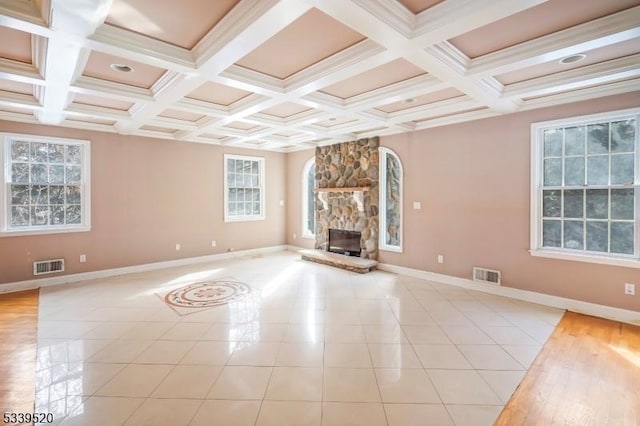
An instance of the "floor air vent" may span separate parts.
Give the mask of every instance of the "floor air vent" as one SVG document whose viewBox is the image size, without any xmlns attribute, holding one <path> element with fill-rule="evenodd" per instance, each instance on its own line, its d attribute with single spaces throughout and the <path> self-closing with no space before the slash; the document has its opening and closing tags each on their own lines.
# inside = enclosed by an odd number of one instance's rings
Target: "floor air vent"
<svg viewBox="0 0 640 426">
<path fill-rule="evenodd" d="M 54 260 L 38 261 L 33 263 L 33 275 L 40 275 L 58 272 L 64 272 L 64 259 L 56 259 Z"/>
<path fill-rule="evenodd" d="M 501 271 L 492 270 L 484 268 L 474 267 L 473 270 L 473 279 L 477 281 L 481 281 L 499 285 L 501 284 Z"/>
</svg>

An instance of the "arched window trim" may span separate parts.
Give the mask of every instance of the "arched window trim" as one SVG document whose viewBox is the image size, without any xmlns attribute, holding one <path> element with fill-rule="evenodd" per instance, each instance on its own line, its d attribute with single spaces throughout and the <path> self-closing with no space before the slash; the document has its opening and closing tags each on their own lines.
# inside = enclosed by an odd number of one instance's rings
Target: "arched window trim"
<svg viewBox="0 0 640 426">
<path fill-rule="evenodd" d="M 315 239 L 315 229 L 313 233 L 309 232 L 306 225 L 309 214 L 315 215 L 315 212 L 309 212 L 308 207 L 309 197 L 315 197 L 316 195 L 314 192 L 310 193 L 307 189 L 307 180 L 311 167 L 315 167 L 315 156 L 308 160 L 303 168 L 301 183 L 302 191 L 302 218 L 301 222 L 302 230 L 301 234 L 303 238 Z M 315 223 L 315 217 L 314 219 L 314 225 Z"/>
<path fill-rule="evenodd" d="M 381 250 L 402 253 L 404 240 L 403 229 L 403 214 L 404 172 L 402 163 L 398 155 L 390 149 L 385 147 L 379 147 L 379 168 L 380 172 L 379 195 L 379 201 L 380 205 L 379 214 L 380 215 L 379 222 L 380 226 L 379 233 L 379 249 Z M 385 239 L 387 226 L 386 219 L 386 198 L 387 176 L 387 156 L 393 156 L 399 164 L 400 170 L 399 207 L 400 205 L 400 223 L 399 225 L 400 245 L 387 245 Z"/>
</svg>

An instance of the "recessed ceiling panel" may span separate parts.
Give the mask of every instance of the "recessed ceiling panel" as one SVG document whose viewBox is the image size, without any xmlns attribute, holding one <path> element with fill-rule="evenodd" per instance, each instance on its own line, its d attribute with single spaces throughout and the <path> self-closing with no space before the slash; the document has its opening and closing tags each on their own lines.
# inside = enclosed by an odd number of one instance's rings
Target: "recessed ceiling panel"
<svg viewBox="0 0 640 426">
<path fill-rule="evenodd" d="M 189 94 L 187 97 L 198 100 L 214 103 L 220 105 L 227 106 L 251 94 L 250 92 L 235 88 L 212 82 L 207 82 Z"/>
<path fill-rule="evenodd" d="M 0 58 L 4 58 L 26 63 L 32 63 L 31 40 L 31 35 L 28 33 L 6 27 L 0 26 L 0 40 L 3 40 L 0 44 Z"/>
<path fill-rule="evenodd" d="M 415 14 L 417 14 L 437 4 L 442 2 L 444 0 L 397 0 L 409 10 Z"/>
<path fill-rule="evenodd" d="M 123 111 L 128 111 L 134 103 L 129 102 L 95 96 L 83 94 L 76 94 L 73 99 L 73 103 L 102 107 L 120 110 Z"/>
<path fill-rule="evenodd" d="M 286 102 L 279 105 L 263 110 L 262 113 L 282 118 L 288 117 L 302 112 L 310 110 L 311 108 L 290 102 Z"/>
<path fill-rule="evenodd" d="M 630 55 L 640 53 L 640 39 L 633 39 L 623 42 L 590 51 L 584 52 L 587 55 L 585 59 L 581 61 L 567 64 L 561 64 L 558 60 L 554 61 L 500 75 L 496 78 L 505 85 L 527 80 L 534 78 L 581 67 Z"/>
<path fill-rule="evenodd" d="M 23 94 L 27 94 L 32 95 L 33 93 L 33 86 L 25 83 L 7 80 L 0 79 L 0 90 L 5 91 Z"/>
<path fill-rule="evenodd" d="M 395 83 L 399 82 L 427 73 L 404 59 L 398 59 L 348 79 L 322 89 L 322 92 L 344 99 Z"/>
<path fill-rule="evenodd" d="M 418 124 L 423 124 L 432 120 L 440 118 L 459 115 L 460 114 L 472 112 L 484 110 L 488 110 L 488 108 L 486 107 L 478 107 L 476 108 L 466 109 L 450 113 L 433 116 L 428 117 L 423 119 L 414 120 L 413 123 Z"/>
<path fill-rule="evenodd" d="M 259 126 L 253 123 L 249 123 L 237 121 L 224 125 L 227 127 L 238 130 L 249 130 Z"/>
<path fill-rule="evenodd" d="M 141 130 L 144 130 L 156 132 L 168 134 L 172 134 L 176 132 L 178 130 L 168 128 L 150 125 L 145 125 L 141 127 Z"/>
<path fill-rule="evenodd" d="M 126 84 L 142 88 L 149 88 L 164 74 L 165 70 L 148 65 L 95 51 L 92 51 L 84 70 L 83 75 L 119 83 Z M 125 72 L 114 70 L 111 66 L 112 64 L 129 66 L 133 70 L 129 72 Z"/>
<path fill-rule="evenodd" d="M 351 123 L 356 124 L 354 123 L 360 120 L 358 120 L 351 117 L 338 117 L 334 119 L 330 119 L 326 120 L 315 123 L 317 125 L 324 127 L 331 127 L 348 123 Z"/>
<path fill-rule="evenodd" d="M 177 110 L 168 109 L 163 112 L 160 116 L 170 118 L 187 121 L 195 122 L 204 117 L 204 115 L 195 113 L 191 113 L 183 111 Z"/>
<path fill-rule="evenodd" d="M 17 108 L 6 106 L 0 106 L 0 113 L 6 112 L 13 113 L 21 114 L 31 116 L 33 116 L 33 112 L 30 110 L 26 108 Z"/>
<path fill-rule="evenodd" d="M 449 88 L 440 91 L 418 96 L 401 101 L 377 107 L 377 109 L 387 113 L 391 113 L 436 102 L 461 96 L 463 95 L 463 93 L 453 88 Z"/>
<path fill-rule="evenodd" d="M 183 48 L 190 49 L 205 35 L 240 1 L 238 0 L 183 0 L 179 2 L 159 2 L 155 0 L 114 0 L 106 22 L 112 25 L 127 29 Z"/>
<path fill-rule="evenodd" d="M 365 37 L 315 8 L 310 10 L 284 29 L 237 62 L 238 65 L 278 78 L 283 79 L 364 39 Z"/>
<path fill-rule="evenodd" d="M 502 19 L 459 36 L 449 41 L 469 57 L 473 58 L 524 42 L 539 37 L 627 9 L 639 5 L 637 0 L 550 0 L 539 5 Z"/>
<path fill-rule="evenodd" d="M 290 137 L 296 135 L 300 134 L 300 132 L 289 130 L 282 130 L 277 133 L 274 133 L 274 136 Z"/>
</svg>

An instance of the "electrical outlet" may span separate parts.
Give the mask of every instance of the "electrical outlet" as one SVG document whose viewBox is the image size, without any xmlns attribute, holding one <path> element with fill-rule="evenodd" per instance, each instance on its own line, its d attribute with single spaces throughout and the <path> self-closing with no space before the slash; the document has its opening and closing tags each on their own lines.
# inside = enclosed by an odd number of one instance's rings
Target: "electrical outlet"
<svg viewBox="0 0 640 426">
<path fill-rule="evenodd" d="M 79 259 L 80 263 L 85 263 L 86 261 L 86 255 L 82 254 L 83 255 L 80 255 Z"/>
<path fill-rule="evenodd" d="M 211 247 L 214 248 L 218 245 L 217 244 L 216 240 L 212 240 L 211 243 Z"/>
<path fill-rule="evenodd" d="M 413 209 L 416 210 L 420 210 L 421 208 L 421 202 L 417 201 L 414 201 L 413 204 Z"/>
<path fill-rule="evenodd" d="M 442 255 L 438 255 L 437 257 L 437 261 L 439 264 L 443 264 L 444 262 L 444 256 Z"/>
<path fill-rule="evenodd" d="M 175 245 L 175 249 L 176 251 L 180 251 L 181 249 L 181 245 L 180 243 L 176 243 Z"/>
<path fill-rule="evenodd" d="M 635 284 L 631 283 L 625 283 L 625 294 L 628 295 L 635 295 Z"/>
<path fill-rule="evenodd" d="M 280 206 L 284 206 L 285 203 L 284 200 L 280 200 L 279 204 Z"/>
<path fill-rule="evenodd" d="M 297 238 L 297 234 L 295 233 L 293 233 L 293 239 L 295 240 Z"/>
<path fill-rule="evenodd" d="M 228 252 L 233 252 L 234 250 L 234 248 L 228 248 Z"/>
</svg>

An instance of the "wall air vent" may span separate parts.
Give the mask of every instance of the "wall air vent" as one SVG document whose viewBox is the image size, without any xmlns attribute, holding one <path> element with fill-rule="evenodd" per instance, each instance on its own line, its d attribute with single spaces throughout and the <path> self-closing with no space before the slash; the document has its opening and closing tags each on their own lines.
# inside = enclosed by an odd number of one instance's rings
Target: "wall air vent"
<svg viewBox="0 0 640 426">
<path fill-rule="evenodd" d="M 64 259 L 54 259 L 56 260 L 37 261 L 33 263 L 33 272 L 34 276 L 48 274 L 58 272 L 64 272 Z"/>
<path fill-rule="evenodd" d="M 500 271 L 483 268 L 477 267 L 473 267 L 473 280 L 478 281 L 487 282 L 492 284 L 501 285 L 501 273 Z"/>
</svg>

